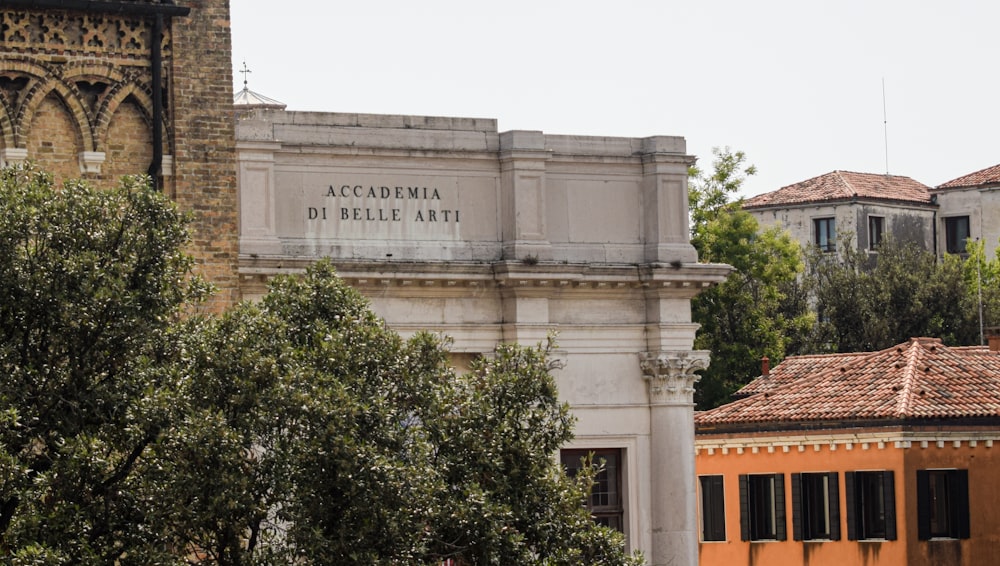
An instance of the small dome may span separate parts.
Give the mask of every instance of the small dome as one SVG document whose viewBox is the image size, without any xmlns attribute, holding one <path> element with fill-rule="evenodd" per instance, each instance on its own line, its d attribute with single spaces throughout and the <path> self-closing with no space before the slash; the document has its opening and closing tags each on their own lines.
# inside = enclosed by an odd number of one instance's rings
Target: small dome
<svg viewBox="0 0 1000 566">
<path fill-rule="evenodd" d="M 287 106 L 281 102 L 254 92 L 245 87 L 234 96 L 234 105 L 239 109 L 277 109 L 284 110 Z"/>
</svg>

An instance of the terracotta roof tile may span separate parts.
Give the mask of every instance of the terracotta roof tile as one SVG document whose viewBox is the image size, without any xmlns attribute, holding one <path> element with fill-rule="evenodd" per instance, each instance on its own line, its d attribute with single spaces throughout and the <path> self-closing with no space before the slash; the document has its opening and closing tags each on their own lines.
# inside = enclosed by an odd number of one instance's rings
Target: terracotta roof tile
<svg viewBox="0 0 1000 566">
<path fill-rule="evenodd" d="M 1000 184 L 1000 164 L 999 164 L 960 177 L 947 182 L 937 187 L 938 189 L 961 188 L 978 187 L 988 185 Z"/>
<path fill-rule="evenodd" d="M 735 396 L 744 397 L 758 393 L 768 391 L 806 376 L 813 372 L 849 363 L 859 356 L 863 356 L 867 354 L 849 353 L 839 354 L 790 356 L 786 358 L 779 364 L 770 370 L 769 375 L 757 377 L 738 391 Z"/>
<path fill-rule="evenodd" d="M 855 198 L 869 200 L 882 200 L 930 204 L 929 187 L 908 177 L 843 171 L 834 171 L 811 179 L 783 187 L 775 191 L 755 196 L 744 201 L 743 206 L 746 209 L 848 200 Z"/>
<path fill-rule="evenodd" d="M 1000 415 L 1000 354 L 984 348 L 950 348 L 933 338 L 913 338 L 909 342 L 877 352 L 827 356 L 803 356 L 790 358 L 775 368 L 771 374 L 780 376 L 770 387 L 751 396 L 696 415 L 695 422 L 700 427 L 756 423 L 760 424 L 925 419 L 993 417 Z M 787 370 L 781 367 L 790 361 L 793 367 Z"/>
</svg>

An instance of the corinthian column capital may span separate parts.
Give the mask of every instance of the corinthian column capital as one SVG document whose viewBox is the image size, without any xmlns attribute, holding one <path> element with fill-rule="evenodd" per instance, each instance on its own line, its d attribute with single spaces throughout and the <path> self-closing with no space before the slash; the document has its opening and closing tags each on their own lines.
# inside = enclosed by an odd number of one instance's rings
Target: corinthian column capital
<svg viewBox="0 0 1000 566">
<path fill-rule="evenodd" d="M 710 355 L 708 351 L 675 351 L 671 352 L 646 352 L 641 354 L 640 366 L 649 389 L 649 400 L 652 405 L 675 404 L 689 405 L 693 403 L 694 385 L 701 377 L 694 372 L 708 368 Z"/>
</svg>

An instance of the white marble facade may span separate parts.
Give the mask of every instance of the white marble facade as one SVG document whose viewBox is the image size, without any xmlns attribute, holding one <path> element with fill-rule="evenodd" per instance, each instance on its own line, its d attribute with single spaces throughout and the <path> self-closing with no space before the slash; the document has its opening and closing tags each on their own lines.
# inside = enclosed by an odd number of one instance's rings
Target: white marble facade
<svg viewBox="0 0 1000 566">
<path fill-rule="evenodd" d="M 242 115 L 237 124 L 238 175 L 241 199 L 240 270 L 245 298 L 261 294 L 268 276 L 296 271 L 320 257 L 332 257 L 341 276 L 371 299 L 373 308 L 404 336 L 422 328 L 453 337 L 456 364 L 508 340 L 534 345 L 555 330 L 564 368 L 555 371 L 561 393 L 579 419 L 571 448 L 610 449 L 620 455 L 620 519 L 631 548 L 643 551 L 649 564 L 697 565 L 692 391 L 696 370 L 708 364 L 708 353 L 691 351 L 697 326 L 690 321 L 690 301 L 699 291 L 724 279 L 728 267 L 699 263 L 688 236 L 687 169 L 692 160 L 681 137 L 618 138 L 547 135 L 536 131 L 498 132 L 495 120 L 257 110 Z"/>
</svg>

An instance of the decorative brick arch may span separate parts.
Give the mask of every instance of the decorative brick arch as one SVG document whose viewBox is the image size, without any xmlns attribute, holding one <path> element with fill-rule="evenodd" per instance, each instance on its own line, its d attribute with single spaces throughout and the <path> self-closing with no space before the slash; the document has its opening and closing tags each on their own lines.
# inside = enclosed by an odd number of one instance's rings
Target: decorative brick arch
<svg viewBox="0 0 1000 566">
<path fill-rule="evenodd" d="M 54 69 L 45 64 L 21 55 L 8 55 L 0 54 L 0 66 L 6 76 L 22 77 L 29 79 L 24 94 L 54 79 L 57 74 Z M 22 97 L 17 104 L 7 101 L 3 102 L 3 107 L 0 111 L 4 114 L 0 119 L 0 126 L 3 130 L 2 137 L 5 148 L 23 148 L 25 143 L 24 133 L 29 124 L 20 121 L 23 115 L 22 111 L 26 98 Z"/>
<path fill-rule="evenodd" d="M 16 118 L 16 122 L 19 126 L 19 131 L 25 131 L 30 125 L 36 111 L 48 95 L 54 93 L 58 95 L 69 111 L 74 121 L 83 147 L 79 150 L 89 152 L 95 151 L 94 136 L 94 131 L 91 119 L 77 89 L 73 86 L 55 77 L 49 76 L 49 80 L 30 86 Z M 23 144 L 23 140 L 18 140 Z"/>
<path fill-rule="evenodd" d="M 107 138 L 112 120 L 121 105 L 130 97 L 137 101 L 146 123 L 152 125 L 153 107 L 152 98 L 149 91 L 149 87 L 136 80 L 126 82 L 120 82 L 113 85 L 108 94 L 98 109 L 95 121 L 95 132 L 96 146 L 100 149 L 105 147 L 108 142 Z M 165 136 L 169 140 L 169 135 Z"/>
<path fill-rule="evenodd" d="M 15 144 L 14 126 L 11 117 L 12 112 L 6 100 L 0 97 L 0 145 L 0 149 L 11 149 L 17 147 Z"/>
</svg>

